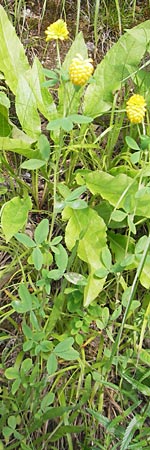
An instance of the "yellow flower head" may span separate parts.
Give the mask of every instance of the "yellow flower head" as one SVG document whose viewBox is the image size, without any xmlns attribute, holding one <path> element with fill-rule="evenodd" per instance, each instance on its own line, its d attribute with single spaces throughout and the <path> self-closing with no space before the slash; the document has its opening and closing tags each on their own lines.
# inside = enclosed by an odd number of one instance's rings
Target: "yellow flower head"
<svg viewBox="0 0 150 450">
<path fill-rule="evenodd" d="M 70 79 L 74 85 L 79 86 L 83 86 L 89 79 L 93 73 L 94 69 L 92 62 L 93 62 L 91 58 L 87 59 L 84 60 L 82 56 L 79 54 L 77 54 L 75 58 L 74 57 L 69 68 L 69 71 Z"/>
<path fill-rule="evenodd" d="M 143 96 L 138 94 L 135 94 L 131 96 L 127 102 L 126 111 L 128 117 L 131 123 L 136 124 L 141 123 L 143 120 L 145 115 L 146 109 L 146 104 L 145 100 Z"/>
<path fill-rule="evenodd" d="M 45 32 L 46 36 L 46 42 L 47 42 L 51 40 L 56 40 L 58 39 L 63 40 L 68 39 L 69 32 L 67 29 L 67 27 L 66 22 L 65 22 L 61 19 L 58 20 L 52 24 L 48 26 Z"/>
</svg>

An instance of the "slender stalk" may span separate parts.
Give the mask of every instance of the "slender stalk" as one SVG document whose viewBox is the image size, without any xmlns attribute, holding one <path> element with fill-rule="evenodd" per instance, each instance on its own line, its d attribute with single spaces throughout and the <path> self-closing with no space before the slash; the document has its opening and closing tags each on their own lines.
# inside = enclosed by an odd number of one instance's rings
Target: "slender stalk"
<svg viewBox="0 0 150 450">
<path fill-rule="evenodd" d="M 81 0 L 77 0 L 77 10 L 76 25 L 76 31 L 75 36 L 78 34 L 79 30 L 79 26 L 80 16 L 81 4 Z"/>
<path fill-rule="evenodd" d="M 95 8 L 94 21 L 94 33 L 95 47 L 97 47 L 98 39 L 98 17 L 100 2 L 100 0 L 96 0 Z"/>
<path fill-rule="evenodd" d="M 122 34 L 122 30 L 121 17 L 121 13 L 119 4 L 119 0 L 115 0 L 116 8 L 118 16 L 118 20 L 119 30 L 120 36 Z"/>
</svg>

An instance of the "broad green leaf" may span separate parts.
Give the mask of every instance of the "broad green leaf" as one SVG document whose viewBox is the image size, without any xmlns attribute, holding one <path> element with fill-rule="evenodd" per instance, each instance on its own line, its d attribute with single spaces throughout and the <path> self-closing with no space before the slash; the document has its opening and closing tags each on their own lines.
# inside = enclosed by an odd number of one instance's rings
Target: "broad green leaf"
<svg viewBox="0 0 150 450">
<path fill-rule="evenodd" d="M 144 395 L 150 397 L 150 387 L 145 384 L 138 381 L 134 378 L 129 376 L 125 373 L 123 373 L 123 378 L 131 385 L 133 389 L 137 390 L 143 394 Z"/>
<path fill-rule="evenodd" d="M 138 240 L 137 244 L 136 242 L 135 250 L 135 254 L 138 255 L 138 254 L 143 252 L 145 248 L 145 247 L 147 244 L 148 236 L 144 235 Z"/>
<path fill-rule="evenodd" d="M 140 151 L 140 149 L 138 145 L 134 139 L 129 136 L 127 136 L 126 135 L 125 140 L 129 148 L 139 151 Z"/>
<path fill-rule="evenodd" d="M 87 282 L 86 278 L 82 275 L 78 273 L 72 272 L 67 272 L 69 273 L 65 273 L 64 276 L 69 282 L 75 285 L 84 286 L 88 283 Z"/>
<path fill-rule="evenodd" d="M 127 214 L 125 212 L 118 210 L 114 210 L 111 215 L 111 220 L 113 220 L 117 222 L 121 222 L 126 218 Z"/>
<path fill-rule="evenodd" d="M 5 374 L 6 378 L 10 380 L 15 379 L 17 379 L 19 377 L 19 373 L 18 370 L 15 369 L 15 367 L 10 367 L 5 370 Z"/>
<path fill-rule="evenodd" d="M 31 358 L 28 358 L 24 359 L 24 360 L 21 365 L 21 371 L 23 371 L 25 373 L 29 372 L 33 365 L 32 360 Z"/>
<path fill-rule="evenodd" d="M 26 323 L 25 320 L 22 325 L 22 329 L 24 334 L 27 339 L 31 339 L 32 341 L 33 337 L 33 333 L 31 329 Z M 31 300 L 29 306 L 33 303 L 32 302 Z"/>
<path fill-rule="evenodd" d="M 15 237 L 18 241 L 24 245 L 29 248 L 32 248 L 36 246 L 35 242 L 26 234 L 22 233 L 17 233 L 16 232 Z"/>
<path fill-rule="evenodd" d="M 40 152 L 42 159 L 46 160 L 46 162 L 49 158 L 50 154 L 50 144 L 47 138 L 44 134 L 41 134 L 38 140 L 38 144 Z"/>
<path fill-rule="evenodd" d="M 120 89 L 126 78 L 133 74 L 137 70 L 139 69 L 139 64 L 144 55 L 147 50 L 147 45 L 150 40 L 150 21 L 145 21 L 145 22 L 127 31 L 107 53 L 103 60 L 98 65 L 95 71 L 94 76 L 95 83 L 89 85 L 86 90 L 83 108 L 84 114 L 88 115 L 92 117 L 96 117 L 103 113 L 110 108 L 113 102 L 114 92 Z M 109 75 L 111 70 L 111 76 Z"/>
<path fill-rule="evenodd" d="M 47 412 L 46 411 L 49 405 L 51 405 L 53 403 L 55 396 L 56 395 L 52 392 L 48 392 L 44 397 L 41 402 L 41 409 L 43 412 Z"/>
<path fill-rule="evenodd" d="M 42 64 L 40 62 L 37 57 L 35 57 L 32 68 L 27 72 L 26 72 L 25 76 L 28 82 L 36 100 L 37 107 L 38 109 L 47 120 L 53 119 L 55 117 L 56 113 L 56 107 L 54 103 L 53 98 L 49 91 L 48 90 L 43 84 L 45 81 L 45 77 Z"/>
<path fill-rule="evenodd" d="M 19 388 L 21 383 L 21 379 L 19 378 L 18 378 L 13 382 L 11 390 L 13 396 L 14 396 L 16 392 L 17 392 Z"/>
<path fill-rule="evenodd" d="M 66 244 L 68 249 L 72 250 L 76 243 L 76 241 L 79 241 L 77 253 L 80 259 L 84 261 L 88 264 L 89 276 L 87 280 L 87 284 L 84 290 L 84 306 L 87 306 L 96 298 L 103 287 L 105 279 L 98 279 L 94 278 L 94 274 L 96 270 L 101 268 L 102 266 L 100 259 L 102 248 L 106 246 L 106 226 L 103 220 L 98 215 L 95 211 L 90 208 L 88 208 L 81 210 L 73 210 L 67 206 L 63 212 L 63 220 L 69 220 L 66 227 L 65 238 Z"/>
<path fill-rule="evenodd" d="M 49 271 L 47 276 L 48 276 L 49 279 L 58 280 L 62 278 L 63 274 L 62 270 L 58 269 L 54 269 L 50 271 Z"/>
<path fill-rule="evenodd" d="M 101 171 L 95 171 L 97 172 L 92 172 L 86 175 L 85 178 L 86 184 L 88 188 L 94 195 L 98 194 L 102 196 L 106 200 L 108 200 L 111 205 L 116 206 L 116 208 L 125 208 L 126 204 L 125 203 L 127 197 L 130 198 L 130 206 L 131 212 L 133 212 L 135 205 L 134 195 L 138 189 L 138 183 L 133 179 L 124 174 L 120 174 L 113 176 L 105 172 Z"/>
<path fill-rule="evenodd" d="M 17 36 L 15 29 L 12 25 L 8 18 L 7 14 L 2 6 L 0 6 L 0 69 L 4 74 L 7 84 L 14 94 L 16 94 L 16 90 L 18 82 L 18 78 L 21 74 L 24 75 L 25 71 L 29 69 L 29 64 L 22 44 Z"/>
<path fill-rule="evenodd" d="M 10 125 L 8 120 L 5 115 L 5 111 L 6 109 L 2 106 L 0 104 L 0 136 L 2 137 L 6 137 L 10 135 L 12 127 Z"/>
<path fill-rule="evenodd" d="M 73 209 L 78 210 L 84 209 L 87 208 L 88 204 L 87 206 L 86 200 L 85 202 L 84 200 L 79 198 L 80 199 L 77 199 L 73 201 L 68 201 L 66 198 L 65 203 L 65 205 L 68 206 Z"/>
<path fill-rule="evenodd" d="M 62 245 L 63 244 L 59 244 L 57 248 L 58 248 L 59 251 L 60 252 L 55 254 L 55 261 L 57 265 L 59 270 L 63 272 L 61 273 L 65 272 L 66 268 L 67 268 L 68 260 L 68 255 L 65 249 Z"/>
<path fill-rule="evenodd" d="M 39 115 L 37 109 L 37 105 L 35 97 L 33 92 L 25 77 L 26 76 L 21 75 L 18 80 L 18 83 L 16 91 L 16 97 L 15 102 L 16 112 L 19 120 L 22 127 L 23 131 L 25 131 L 27 135 L 31 136 L 33 138 L 38 138 L 41 132 L 41 123 Z"/>
<path fill-rule="evenodd" d="M 150 354 L 149 350 L 142 349 L 140 350 L 140 354 L 139 356 L 141 361 L 145 363 L 144 364 L 148 365 L 150 368 Z"/>
<path fill-rule="evenodd" d="M 35 240 L 38 245 L 45 241 L 47 239 L 49 230 L 49 223 L 48 219 L 43 219 L 37 226 L 35 230 L 34 235 Z"/>
<path fill-rule="evenodd" d="M 41 251 L 38 247 L 35 247 L 33 250 L 32 254 L 32 258 L 34 266 L 35 266 L 36 270 L 40 270 L 42 266 L 43 262 L 43 255 Z"/>
<path fill-rule="evenodd" d="M 118 263 L 122 263 L 123 259 L 124 260 L 126 253 L 127 243 L 128 245 L 128 253 L 133 254 L 134 254 L 134 252 L 135 244 L 134 246 L 134 241 L 131 237 L 129 243 L 128 242 L 128 237 L 124 235 L 118 234 L 120 233 L 115 233 L 111 231 L 109 231 L 108 235 L 110 243 L 110 247 L 114 255 L 115 255 L 115 259 Z"/>
<path fill-rule="evenodd" d="M 15 139 L 7 137 L 0 137 L 0 152 L 1 150 L 13 152 L 24 156 L 28 158 L 32 157 L 33 158 L 39 158 L 39 150 L 35 149 L 36 150 L 32 149 L 29 143 L 21 139 Z"/>
<path fill-rule="evenodd" d="M 73 124 L 72 120 L 68 117 L 62 118 L 64 117 L 57 119 L 56 120 L 52 120 L 48 123 L 47 128 L 47 130 L 59 130 L 61 127 L 64 131 L 68 132 L 73 129 Z"/>
<path fill-rule="evenodd" d="M 150 202 L 150 187 L 142 187 L 141 185 L 141 187 L 137 192 L 135 196 L 135 203 L 134 201 L 135 207 L 135 215 L 145 217 L 150 218 L 150 210 L 149 206 Z"/>
<path fill-rule="evenodd" d="M 141 155 L 141 151 L 136 151 L 138 152 L 135 152 L 130 155 L 130 159 L 133 164 L 135 164 L 139 162 L 140 160 Z"/>
<path fill-rule="evenodd" d="M 68 117 L 72 120 L 73 123 L 80 124 L 88 123 L 92 122 L 93 118 L 79 114 L 73 114 Z"/>
<path fill-rule="evenodd" d="M 146 69 L 146 66 L 144 70 L 142 70 L 142 69 L 137 72 L 135 76 L 133 76 L 134 83 L 138 85 L 138 88 L 141 95 L 143 95 L 146 100 L 146 102 L 149 109 L 150 103 L 150 94 L 149 90 L 150 80 L 150 75 L 149 70 Z M 145 149 L 147 147 L 141 145 L 141 148 Z M 149 64 L 149 60 L 147 60 L 148 66 Z M 148 139 L 148 136 L 147 137 Z"/>
<path fill-rule="evenodd" d="M 9 99 L 8 98 L 4 92 L 0 92 L 0 136 L 4 137 L 8 136 L 11 132 L 12 127 L 9 122 L 9 117 L 8 112 L 10 105 Z"/>
<path fill-rule="evenodd" d="M 57 345 L 53 351 L 53 353 L 59 357 L 64 359 L 65 360 L 74 360 L 79 358 L 79 353 L 75 350 L 72 348 L 73 342 L 74 344 L 74 340 L 71 336 L 70 338 L 66 338 L 63 342 L 61 342 Z"/>
<path fill-rule="evenodd" d="M 19 166 L 23 169 L 31 170 L 35 170 L 38 169 L 46 164 L 46 162 L 41 160 L 35 159 L 31 159 L 29 160 L 24 162 Z"/>
<path fill-rule="evenodd" d="M 74 200 L 75 200 L 86 191 L 86 186 L 81 186 L 77 188 L 73 191 L 71 191 L 70 190 L 69 195 L 65 196 L 65 200 L 69 202 L 73 201 Z M 62 186 L 64 187 L 66 186 L 63 186 L 62 184 L 61 188 Z"/>
<path fill-rule="evenodd" d="M 2 227 L 6 240 L 6 242 L 9 242 L 12 236 L 13 236 L 25 225 L 28 215 L 30 209 L 31 209 L 32 205 L 30 197 L 23 198 L 17 197 L 15 197 L 3 205 L 1 216 L 1 223 Z"/>
<path fill-rule="evenodd" d="M 26 286 L 24 284 L 20 284 L 18 292 L 19 294 L 19 296 L 23 304 L 26 306 L 27 310 L 31 310 L 32 308 L 32 297 Z"/>
<path fill-rule="evenodd" d="M 53 353 L 48 357 L 47 364 L 47 370 L 49 375 L 51 375 L 55 373 L 57 369 L 57 359 L 54 353 Z"/>
<path fill-rule="evenodd" d="M 104 265 L 108 270 L 110 270 L 112 262 L 112 259 L 110 251 L 108 248 L 109 247 L 104 247 L 102 250 L 101 258 Z"/>
</svg>

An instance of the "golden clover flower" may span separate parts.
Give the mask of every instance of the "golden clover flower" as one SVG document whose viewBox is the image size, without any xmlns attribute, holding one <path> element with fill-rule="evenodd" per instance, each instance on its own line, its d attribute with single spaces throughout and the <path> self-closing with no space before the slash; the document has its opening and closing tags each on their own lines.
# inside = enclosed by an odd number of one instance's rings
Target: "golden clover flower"
<svg viewBox="0 0 150 450">
<path fill-rule="evenodd" d="M 92 62 L 93 62 L 91 58 L 87 59 L 83 59 L 83 57 L 79 54 L 77 54 L 76 57 L 74 57 L 69 68 L 69 71 L 70 79 L 74 85 L 79 86 L 83 86 L 89 79 L 93 73 L 94 69 Z"/>
<path fill-rule="evenodd" d="M 46 36 L 46 42 L 50 41 L 51 40 L 56 40 L 58 39 L 63 40 L 68 39 L 69 32 L 67 29 L 67 27 L 66 22 L 65 22 L 61 19 L 60 19 L 48 26 L 45 32 Z"/>
<path fill-rule="evenodd" d="M 143 96 L 138 94 L 135 94 L 131 96 L 127 102 L 126 111 L 128 117 L 131 123 L 136 124 L 137 124 L 142 122 L 144 118 L 146 110 L 146 102 Z"/>
</svg>

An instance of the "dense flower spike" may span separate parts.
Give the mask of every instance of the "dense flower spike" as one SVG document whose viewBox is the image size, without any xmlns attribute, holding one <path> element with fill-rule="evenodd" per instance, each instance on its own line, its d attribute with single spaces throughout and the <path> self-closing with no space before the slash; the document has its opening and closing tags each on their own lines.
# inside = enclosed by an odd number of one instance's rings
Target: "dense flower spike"
<svg viewBox="0 0 150 450">
<path fill-rule="evenodd" d="M 77 54 L 75 58 L 74 57 L 69 68 L 69 71 L 70 79 L 74 85 L 79 86 L 83 86 L 89 79 L 93 73 L 94 69 L 93 65 L 92 64 L 92 59 L 86 59 L 84 60 L 82 56 L 79 54 Z"/>
<path fill-rule="evenodd" d="M 69 32 L 67 29 L 67 27 L 66 22 L 65 22 L 61 19 L 58 20 L 52 24 L 48 26 L 45 32 L 46 36 L 46 42 L 50 41 L 51 40 L 56 40 L 58 39 L 63 40 L 68 39 Z"/>
<path fill-rule="evenodd" d="M 143 120 L 145 115 L 146 109 L 146 103 L 144 97 L 138 94 L 133 94 L 127 102 L 126 110 L 127 114 L 128 117 L 131 123 L 136 124 L 141 123 Z"/>
</svg>

